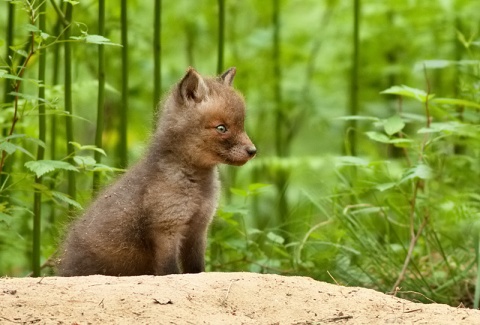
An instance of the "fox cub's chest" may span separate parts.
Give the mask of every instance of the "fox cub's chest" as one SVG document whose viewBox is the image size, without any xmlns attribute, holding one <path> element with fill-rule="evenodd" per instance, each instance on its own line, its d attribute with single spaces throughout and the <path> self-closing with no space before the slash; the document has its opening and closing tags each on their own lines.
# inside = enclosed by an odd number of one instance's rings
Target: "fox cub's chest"
<svg viewBox="0 0 480 325">
<path fill-rule="evenodd" d="M 216 208 L 218 198 L 219 184 L 217 177 L 212 177 L 199 179 L 183 177 L 170 181 L 165 181 L 165 179 L 146 188 L 143 203 L 145 211 L 147 211 L 148 218 L 152 218 L 157 221 L 153 223 L 164 223 L 187 224 L 196 221 L 203 223 L 208 223 L 212 218 Z"/>
</svg>

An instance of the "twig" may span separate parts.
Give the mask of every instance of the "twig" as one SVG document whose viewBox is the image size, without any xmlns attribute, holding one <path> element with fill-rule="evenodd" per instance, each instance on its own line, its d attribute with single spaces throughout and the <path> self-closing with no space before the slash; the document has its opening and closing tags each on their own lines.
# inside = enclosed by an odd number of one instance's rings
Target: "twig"
<svg viewBox="0 0 480 325">
<path fill-rule="evenodd" d="M 428 216 L 426 216 L 423 221 L 418 230 L 416 234 L 412 239 L 409 246 L 408 252 L 406 257 L 401 271 L 394 285 L 393 284 L 392 292 L 397 292 L 396 289 L 404 279 L 406 271 L 411 259 L 413 252 L 415 246 L 428 220 Z"/>
<path fill-rule="evenodd" d="M 18 101 L 19 97 L 18 94 L 22 80 L 23 75 L 30 60 L 35 53 L 35 32 L 32 31 L 30 37 L 30 50 L 19 71 L 16 77 L 20 78 L 15 84 L 14 91 L 15 95 L 14 100 L 14 112 L 10 129 L 8 135 L 9 137 L 13 134 L 16 124 L 18 120 Z M 0 162 L 0 173 L 1 175 L 5 162 L 6 154 L 7 152 L 3 149 Z M 32 22 L 35 18 L 30 17 Z M 10 139 L 7 139 L 6 142 L 10 142 Z"/>
<path fill-rule="evenodd" d="M 230 285 L 229 286 L 226 294 L 222 302 L 222 304 L 223 306 L 226 302 L 228 298 L 233 282 L 239 281 L 239 279 L 234 279 L 230 281 Z"/>
<path fill-rule="evenodd" d="M 431 302 L 432 303 L 439 303 L 431 299 L 423 294 L 419 292 L 413 291 L 400 291 L 399 287 L 393 294 L 394 296 L 398 293 L 407 294 L 414 294 L 422 296 L 425 299 Z"/>
<path fill-rule="evenodd" d="M 346 316 L 340 316 L 328 319 L 327 321 L 330 322 L 335 322 L 341 320 L 346 320 L 351 319 L 354 317 L 349 315 L 348 315 Z"/>
<path fill-rule="evenodd" d="M 335 283 L 336 285 L 340 286 L 342 285 L 338 283 L 336 279 L 332 276 L 330 272 L 328 270 L 326 271 L 327 273 Z"/>
<path fill-rule="evenodd" d="M 7 321 L 14 323 L 20 323 L 18 324 L 23 323 L 21 324 L 25 323 L 22 321 L 18 321 L 12 320 L 6 317 L 2 316 L 0 316 L 0 318 L 1 318 Z"/>
</svg>

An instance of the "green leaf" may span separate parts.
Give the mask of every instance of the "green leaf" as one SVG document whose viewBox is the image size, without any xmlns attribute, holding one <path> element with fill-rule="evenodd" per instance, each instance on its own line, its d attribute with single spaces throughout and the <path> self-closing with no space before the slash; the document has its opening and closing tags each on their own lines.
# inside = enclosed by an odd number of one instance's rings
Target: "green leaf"
<svg viewBox="0 0 480 325">
<path fill-rule="evenodd" d="M 66 162 L 54 160 L 40 160 L 36 161 L 30 161 L 25 163 L 25 167 L 26 167 L 36 174 L 37 177 L 40 177 L 45 174 L 54 170 L 59 169 L 74 171 L 78 172 L 77 168 Z"/>
<path fill-rule="evenodd" d="M 263 189 L 263 188 L 271 186 L 270 184 L 257 183 L 253 183 L 248 186 L 248 191 L 251 192 L 255 192 L 259 190 L 259 189 Z"/>
<path fill-rule="evenodd" d="M 0 212 L 0 223 L 4 223 L 8 226 L 7 227 L 11 225 L 12 217 L 9 215 L 2 212 Z"/>
<path fill-rule="evenodd" d="M 437 98 L 432 101 L 436 104 L 441 104 L 459 106 L 471 108 L 480 109 L 480 104 L 466 100 L 461 99 L 449 98 Z"/>
<path fill-rule="evenodd" d="M 24 79 L 14 75 L 8 73 L 8 71 L 1 69 L 0 70 L 0 78 L 16 80 L 24 80 Z"/>
<path fill-rule="evenodd" d="M 125 169 L 117 168 L 102 164 L 95 164 L 93 170 L 93 171 L 97 172 L 123 172 L 127 171 Z"/>
<path fill-rule="evenodd" d="M 416 63 L 414 69 L 417 70 L 423 70 L 424 67 L 430 69 L 441 69 L 454 65 L 456 65 L 456 61 L 446 60 L 426 60 Z"/>
<path fill-rule="evenodd" d="M 47 38 L 52 37 L 48 34 L 43 32 L 41 34 L 41 38 L 44 40 L 49 39 Z"/>
<path fill-rule="evenodd" d="M 6 137 L 1 140 L 8 140 L 18 138 L 23 138 L 27 136 L 24 134 L 13 134 L 11 135 Z"/>
<path fill-rule="evenodd" d="M 336 165 L 339 166 L 368 166 L 369 162 L 365 159 L 353 156 L 341 156 L 343 157 L 339 157 L 337 162 Z"/>
<path fill-rule="evenodd" d="M 350 116 L 342 116 L 337 118 L 337 119 L 342 120 L 358 120 L 362 121 L 363 120 L 372 121 L 376 122 L 380 120 L 379 118 L 370 116 L 361 116 L 354 115 Z"/>
<path fill-rule="evenodd" d="M 382 192 L 392 188 L 396 186 L 396 183 L 391 182 L 389 183 L 379 184 L 375 186 L 376 189 Z"/>
<path fill-rule="evenodd" d="M 385 134 L 374 131 L 370 131 L 365 133 L 370 139 L 378 142 L 385 143 L 390 143 L 390 138 L 386 135 Z"/>
<path fill-rule="evenodd" d="M 68 142 L 72 145 L 79 150 L 85 150 L 96 151 L 104 155 L 105 156 L 107 156 L 104 150 L 95 146 L 96 145 L 82 145 L 79 143 L 75 142 L 71 141 L 73 142 Z"/>
<path fill-rule="evenodd" d="M 3 150 L 7 152 L 7 154 L 13 154 L 16 150 L 20 151 L 24 153 L 33 159 L 35 159 L 35 157 L 23 147 L 19 146 L 7 141 L 3 141 L 5 142 L 0 143 L 0 150 Z"/>
<path fill-rule="evenodd" d="M 6 153 L 10 155 L 14 153 L 17 149 L 17 146 L 9 142 L 5 141 L 5 142 L 0 143 L 0 150 L 2 150 L 6 152 Z"/>
<path fill-rule="evenodd" d="M 46 147 L 45 143 L 41 140 L 37 138 L 27 137 L 26 136 L 26 140 L 27 140 L 34 143 L 39 146 L 44 148 Z"/>
<path fill-rule="evenodd" d="M 230 192 L 236 195 L 244 197 L 248 196 L 248 192 L 246 190 L 235 188 L 230 188 Z"/>
<path fill-rule="evenodd" d="M 436 133 L 441 132 L 447 135 L 451 134 L 464 136 L 469 137 L 478 138 L 480 135 L 480 128 L 476 125 L 466 124 L 458 122 L 441 122 L 437 123 L 431 123 L 429 128 L 421 128 L 416 132 L 420 134 L 427 133 Z"/>
<path fill-rule="evenodd" d="M 25 24 L 24 27 L 26 31 L 31 32 L 38 32 L 40 31 L 38 27 L 32 24 Z"/>
<path fill-rule="evenodd" d="M 381 213 L 389 209 L 385 207 L 379 207 L 371 206 L 369 207 L 361 207 L 357 209 L 352 210 L 351 213 L 353 215 L 375 214 Z"/>
<path fill-rule="evenodd" d="M 85 168 L 89 167 L 93 167 L 96 163 L 95 159 L 91 157 L 87 156 L 75 156 L 74 159 L 75 163 L 77 163 L 80 167 Z"/>
<path fill-rule="evenodd" d="M 55 191 L 51 191 L 52 197 L 53 197 L 59 200 L 75 207 L 79 209 L 83 209 L 83 207 L 76 201 L 72 199 L 63 193 Z"/>
<path fill-rule="evenodd" d="M 419 165 L 413 167 L 408 170 L 407 171 L 401 181 L 402 182 L 415 178 L 425 179 L 430 179 L 432 176 L 432 169 L 427 165 L 423 164 L 419 164 Z"/>
<path fill-rule="evenodd" d="M 28 53 L 25 50 L 21 49 L 17 49 L 19 50 L 15 50 L 15 54 L 16 52 L 17 54 L 26 58 L 28 57 Z"/>
<path fill-rule="evenodd" d="M 282 237 L 272 232 L 269 232 L 267 235 L 267 237 L 269 240 L 273 242 L 281 245 L 282 244 L 285 242 L 285 239 Z"/>
<path fill-rule="evenodd" d="M 401 147 L 403 148 L 410 147 L 410 144 L 414 142 L 414 141 L 410 139 L 400 138 L 390 139 L 389 143 L 394 145 L 396 147 Z"/>
<path fill-rule="evenodd" d="M 402 118 L 398 115 L 395 115 L 391 117 L 384 121 L 384 129 L 387 134 L 391 136 L 392 135 L 397 133 L 402 130 L 405 126 L 405 124 Z"/>
<path fill-rule="evenodd" d="M 370 131 L 365 133 L 370 139 L 381 143 L 392 144 L 393 144 L 398 147 L 408 147 L 410 143 L 414 142 L 412 141 L 414 140 L 403 138 L 390 138 L 386 135 L 382 133 L 373 131 Z M 391 129 L 394 130 L 394 128 Z"/>
<path fill-rule="evenodd" d="M 9 95 L 18 97 L 23 98 L 27 100 L 36 101 L 47 102 L 46 100 L 37 96 L 27 94 L 23 93 L 15 92 L 11 91 L 13 92 L 9 92 Z M 35 82 L 35 81 L 31 79 L 28 81 L 32 81 Z"/>
<path fill-rule="evenodd" d="M 394 86 L 387 89 L 379 93 L 384 94 L 390 94 L 399 95 L 401 96 L 413 98 L 423 103 L 425 103 L 427 99 L 427 93 L 424 91 L 419 89 L 413 88 L 404 85 L 400 86 Z M 428 94 L 428 99 L 434 98 L 434 94 L 430 94 L 429 96 Z"/>
<path fill-rule="evenodd" d="M 121 45 L 113 43 L 110 41 L 111 40 L 100 35 L 87 35 L 85 39 L 85 41 L 88 43 L 95 44 L 114 45 L 119 46 Z"/>
</svg>

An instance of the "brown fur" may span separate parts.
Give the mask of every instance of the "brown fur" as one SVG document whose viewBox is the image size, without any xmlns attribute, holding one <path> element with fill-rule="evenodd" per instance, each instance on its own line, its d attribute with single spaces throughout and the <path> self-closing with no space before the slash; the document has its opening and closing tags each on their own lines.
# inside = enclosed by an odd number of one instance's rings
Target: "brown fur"
<svg viewBox="0 0 480 325">
<path fill-rule="evenodd" d="M 142 275 L 148 274 L 159 275 L 178 273 L 195 273 L 205 271 L 204 258 L 208 225 L 211 221 L 217 204 L 219 184 L 216 166 L 220 163 L 242 165 L 255 155 L 256 149 L 244 131 L 245 106 L 242 96 L 231 87 L 235 71 L 233 67 L 217 78 L 203 78 L 191 67 L 184 77 L 166 98 L 158 126 L 145 157 L 96 198 L 83 217 L 73 224 L 64 243 L 57 273 L 62 276 L 101 274 L 119 276 Z"/>
</svg>

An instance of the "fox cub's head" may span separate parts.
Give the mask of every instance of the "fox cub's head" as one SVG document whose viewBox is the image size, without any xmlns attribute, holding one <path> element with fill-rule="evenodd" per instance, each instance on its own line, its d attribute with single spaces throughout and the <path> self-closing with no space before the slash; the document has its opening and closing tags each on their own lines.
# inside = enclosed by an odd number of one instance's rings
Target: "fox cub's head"
<svg viewBox="0 0 480 325">
<path fill-rule="evenodd" d="M 189 68 L 186 74 L 172 92 L 165 106 L 164 117 L 160 126 L 171 138 L 170 147 L 175 146 L 175 152 L 187 159 L 190 163 L 204 167 L 209 167 L 221 163 L 241 166 L 256 155 L 256 149 L 244 130 L 245 104 L 241 95 L 231 86 L 236 72 L 236 68 L 231 68 L 217 78 L 205 78 L 192 68 Z"/>
</svg>

